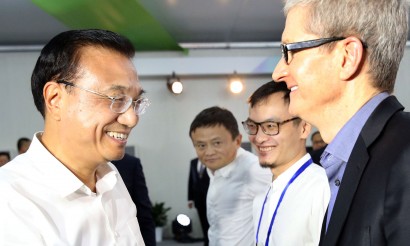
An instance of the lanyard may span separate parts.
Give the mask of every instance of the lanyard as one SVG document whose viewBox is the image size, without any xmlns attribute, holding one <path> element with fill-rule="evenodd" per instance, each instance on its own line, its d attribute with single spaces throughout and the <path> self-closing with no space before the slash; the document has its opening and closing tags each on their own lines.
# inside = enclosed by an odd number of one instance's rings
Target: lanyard
<svg viewBox="0 0 410 246">
<path fill-rule="evenodd" d="M 303 164 L 296 172 L 288 182 L 281 194 L 279 200 L 272 217 L 268 231 L 266 240 L 265 245 L 266 246 L 270 245 L 269 244 L 269 239 L 272 229 L 273 224 L 279 207 L 288 188 L 299 175 L 313 162 L 311 158 Z M 262 209 L 259 220 L 258 225 L 256 236 L 256 244 L 258 244 L 258 238 L 260 226 L 266 202 L 271 189 L 271 187 L 270 187 L 265 197 L 262 207 Z"/>
</svg>

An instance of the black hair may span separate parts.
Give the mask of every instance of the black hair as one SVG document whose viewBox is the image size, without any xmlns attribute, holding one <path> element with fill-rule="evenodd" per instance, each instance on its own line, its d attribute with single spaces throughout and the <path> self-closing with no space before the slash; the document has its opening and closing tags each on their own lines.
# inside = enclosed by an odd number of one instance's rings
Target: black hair
<svg viewBox="0 0 410 246">
<path fill-rule="evenodd" d="M 260 87 L 249 97 L 248 102 L 249 103 L 251 108 L 255 106 L 258 103 L 262 101 L 267 99 L 270 95 L 279 92 L 284 92 L 284 96 L 283 98 L 286 103 L 289 104 L 290 100 L 290 91 L 287 87 L 286 83 L 284 82 L 279 82 L 271 81 L 266 83 Z"/>
<path fill-rule="evenodd" d="M 81 52 L 82 48 L 92 46 L 110 49 L 119 53 L 130 59 L 135 56 L 135 50 L 132 44 L 128 39 L 113 32 L 105 30 L 93 29 L 85 29 L 83 30 L 72 30 L 60 33 L 49 41 L 42 50 L 34 68 L 31 79 L 31 88 L 35 105 L 44 118 L 45 116 L 45 104 L 43 96 L 43 88 L 46 83 L 53 80 L 64 80 L 68 81 L 73 80 L 77 76 L 78 64 L 81 57 Z"/>
<path fill-rule="evenodd" d="M 238 124 L 233 114 L 227 109 L 215 106 L 213 107 L 207 108 L 202 111 L 196 116 L 191 124 L 189 132 L 190 136 L 197 128 L 204 127 L 211 127 L 215 126 L 220 125 L 226 128 L 230 133 L 234 140 L 239 134 Z"/>
</svg>

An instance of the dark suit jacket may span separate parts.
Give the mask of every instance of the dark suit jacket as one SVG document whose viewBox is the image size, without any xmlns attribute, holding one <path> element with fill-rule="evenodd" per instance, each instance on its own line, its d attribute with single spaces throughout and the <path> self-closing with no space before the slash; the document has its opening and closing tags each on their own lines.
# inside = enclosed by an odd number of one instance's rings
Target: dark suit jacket
<svg viewBox="0 0 410 246">
<path fill-rule="evenodd" d="M 146 246 L 156 246 L 155 235 L 155 226 L 151 211 L 152 205 L 149 197 L 142 166 L 139 158 L 126 154 L 125 153 L 124 159 L 117 161 L 112 161 L 118 170 L 128 190 L 133 201 L 137 208 L 137 217 L 142 235 Z"/>
<path fill-rule="evenodd" d="M 209 228 L 209 224 L 207 218 L 206 209 L 207 211 L 206 204 L 206 198 L 209 185 L 209 177 L 205 169 L 203 172 L 202 177 L 199 175 L 197 167 L 198 162 L 198 158 L 194 158 L 196 159 L 191 160 L 188 187 L 188 200 L 193 200 L 198 213 L 205 241 L 205 245 L 208 245 L 208 241 L 207 232 Z"/>
<path fill-rule="evenodd" d="M 195 159 L 191 160 L 188 187 L 188 200 L 193 200 L 195 203 L 196 208 L 197 206 L 202 204 L 206 204 L 206 196 L 209 185 L 209 177 L 205 169 L 203 173 L 201 178 L 200 176 L 197 168 L 198 160 L 196 157 Z"/>
<path fill-rule="evenodd" d="M 391 245 L 401 246 L 410 244 L 410 114 L 402 111 L 403 107 L 394 96 L 390 96 L 381 103 L 372 114 L 364 126 L 349 158 L 329 223 L 326 235 L 322 234 L 320 245 L 327 246 L 337 245 L 342 246 L 359 246 L 374 245 L 378 246 Z"/>
</svg>

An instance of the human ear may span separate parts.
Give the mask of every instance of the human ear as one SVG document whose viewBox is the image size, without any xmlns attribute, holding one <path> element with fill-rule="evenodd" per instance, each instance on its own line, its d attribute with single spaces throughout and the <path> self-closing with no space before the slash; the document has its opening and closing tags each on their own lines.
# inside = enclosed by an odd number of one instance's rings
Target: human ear
<svg viewBox="0 0 410 246">
<path fill-rule="evenodd" d="M 242 136 L 243 135 L 239 134 L 238 135 L 235 139 L 237 146 L 240 147 L 241 145 L 242 140 Z"/>
<path fill-rule="evenodd" d="M 301 128 L 301 139 L 307 139 L 307 137 L 308 137 L 310 133 L 312 128 L 311 124 L 307 123 L 307 122 L 303 120 L 300 122 Z"/>
<path fill-rule="evenodd" d="M 52 118 L 58 121 L 61 119 L 61 108 L 62 94 L 62 90 L 61 85 L 56 82 L 52 81 L 48 81 L 45 85 L 43 89 L 43 94 L 45 106 L 45 115 L 49 115 Z"/>
<path fill-rule="evenodd" d="M 349 80 L 357 74 L 358 74 L 363 65 L 364 59 L 364 45 L 361 40 L 355 37 L 349 37 L 340 41 L 343 46 L 342 50 L 343 60 L 341 68 L 340 77 L 343 81 Z"/>
</svg>

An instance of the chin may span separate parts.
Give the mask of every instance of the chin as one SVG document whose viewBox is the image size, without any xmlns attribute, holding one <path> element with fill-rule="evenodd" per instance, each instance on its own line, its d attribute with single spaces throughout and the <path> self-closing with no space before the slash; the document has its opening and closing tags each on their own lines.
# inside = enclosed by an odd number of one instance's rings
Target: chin
<svg viewBox="0 0 410 246">
<path fill-rule="evenodd" d="M 125 155 L 125 151 L 123 151 L 121 152 L 113 153 L 112 156 L 110 156 L 111 161 L 121 160 L 124 156 Z"/>
<path fill-rule="evenodd" d="M 294 106 L 289 106 L 289 113 L 292 115 L 296 116 L 300 115 L 298 113 L 298 106 L 296 105 L 292 105 Z"/>
<path fill-rule="evenodd" d="M 260 166 L 263 168 L 272 168 L 273 166 L 273 164 L 271 163 L 264 162 L 260 162 Z"/>
</svg>

